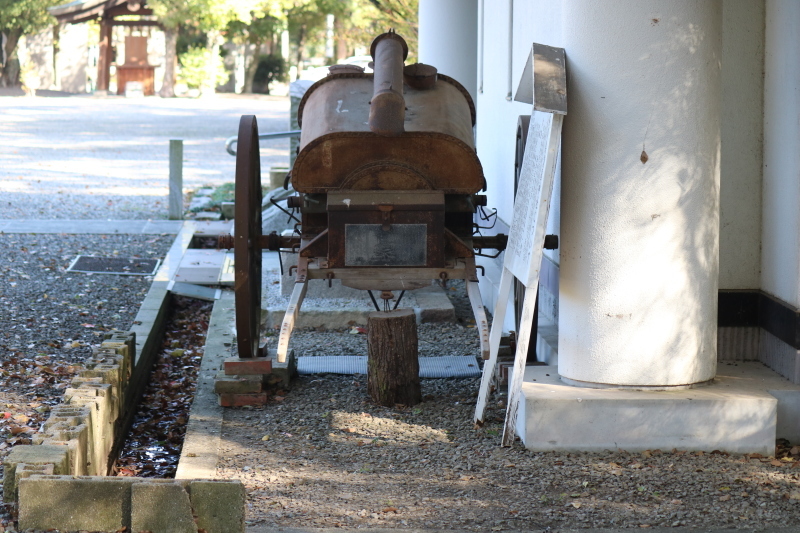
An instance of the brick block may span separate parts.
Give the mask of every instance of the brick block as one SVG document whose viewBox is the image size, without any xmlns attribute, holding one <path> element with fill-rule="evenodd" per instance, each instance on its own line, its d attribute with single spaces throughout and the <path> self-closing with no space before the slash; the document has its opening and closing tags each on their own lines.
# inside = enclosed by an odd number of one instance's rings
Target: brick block
<svg viewBox="0 0 800 533">
<path fill-rule="evenodd" d="M 19 464 L 32 465 L 32 466 L 53 464 L 53 473 L 59 475 L 69 474 L 69 451 L 67 446 L 61 445 L 20 445 L 14 447 L 4 461 L 3 488 L 4 501 L 8 503 L 16 501 L 18 488 L 17 484 L 16 469 Z"/>
<path fill-rule="evenodd" d="M 262 379 L 259 374 L 256 379 L 243 379 L 236 376 L 217 376 L 215 379 L 215 392 L 218 394 L 228 393 L 235 394 L 243 394 L 258 393 L 262 392 Z"/>
<path fill-rule="evenodd" d="M 40 476 L 34 475 L 28 478 L 20 480 L 19 491 L 19 529 L 56 530 L 117 531 L 127 527 L 130 532 L 130 517 L 131 487 L 138 480 L 134 478 L 122 477 L 106 477 Z"/>
<path fill-rule="evenodd" d="M 262 392 L 263 393 L 247 394 L 238 394 L 224 393 L 219 395 L 219 404 L 224 407 L 231 407 L 252 406 L 265 405 L 267 402 L 267 394 Z"/>
<path fill-rule="evenodd" d="M 196 517 L 197 527 L 204 530 L 208 533 L 245 533 L 245 489 L 242 483 L 238 481 L 191 481 L 188 487 L 191 501 Z"/>
<path fill-rule="evenodd" d="M 183 487 L 175 483 L 160 483 L 142 482 L 133 485 L 131 493 L 131 530 L 135 532 L 148 531 L 163 533 L 197 533 L 198 529 L 194 521 L 189 495 Z"/>
<path fill-rule="evenodd" d="M 272 371 L 272 361 L 268 358 L 259 357 L 250 359 L 236 358 L 230 358 L 224 361 L 223 367 L 225 375 L 245 375 L 270 374 Z"/>
</svg>

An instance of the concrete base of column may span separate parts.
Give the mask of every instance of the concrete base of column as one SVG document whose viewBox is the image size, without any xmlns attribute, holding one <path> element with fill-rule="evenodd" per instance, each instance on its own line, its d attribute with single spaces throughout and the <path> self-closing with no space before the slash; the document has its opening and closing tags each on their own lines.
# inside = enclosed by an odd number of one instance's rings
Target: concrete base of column
<svg viewBox="0 0 800 533">
<path fill-rule="evenodd" d="M 527 367 L 522 391 L 523 396 L 516 430 L 527 448 L 533 451 L 589 451 L 622 450 L 633 452 L 648 450 L 719 450 L 734 453 L 759 453 L 766 456 L 774 454 L 776 438 L 785 438 L 795 443 L 800 436 L 800 387 L 792 384 L 758 362 L 745 363 L 721 363 L 712 384 L 692 389 L 676 391 L 653 391 L 609 389 L 592 389 L 570 386 L 561 381 L 555 367 L 545 366 Z"/>
</svg>

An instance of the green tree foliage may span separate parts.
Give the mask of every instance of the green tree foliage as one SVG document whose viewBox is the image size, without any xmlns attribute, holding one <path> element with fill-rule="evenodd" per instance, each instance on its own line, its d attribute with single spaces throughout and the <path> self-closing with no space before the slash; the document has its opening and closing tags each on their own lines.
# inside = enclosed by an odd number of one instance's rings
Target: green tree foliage
<svg viewBox="0 0 800 533">
<path fill-rule="evenodd" d="M 284 81 L 286 72 L 285 63 L 281 56 L 274 54 L 264 55 L 259 57 L 252 84 L 252 92 L 269 94 L 269 84 L 274 81 Z"/>
<path fill-rule="evenodd" d="M 4 49 L 5 54 L 0 53 L 0 60 L 5 55 L 6 61 L 0 64 L 2 68 L 2 77 L 0 77 L 0 86 L 10 86 L 19 84 L 19 62 L 17 58 L 17 46 L 20 38 L 24 35 L 35 33 L 54 23 L 55 19 L 48 13 L 47 8 L 60 4 L 60 0 L 0 0 L 0 33 L 5 34 L 6 38 Z"/>
<path fill-rule="evenodd" d="M 162 84 L 161 96 L 174 96 L 175 71 L 178 57 L 177 50 L 179 28 L 188 26 L 207 34 L 206 47 L 209 53 L 206 68 L 206 74 L 203 86 L 205 91 L 212 92 L 217 82 L 220 65 L 219 56 L 219 48 L 222 41 L 222 32 L 231 20 L 249 20 L 253 11 L 257 9 L 260 3 L 258 0 L 148 0 L 148 4 L 152 9 L 165 29 L 166 39 L 165 67 L 164 80 Z"/>
</svg>

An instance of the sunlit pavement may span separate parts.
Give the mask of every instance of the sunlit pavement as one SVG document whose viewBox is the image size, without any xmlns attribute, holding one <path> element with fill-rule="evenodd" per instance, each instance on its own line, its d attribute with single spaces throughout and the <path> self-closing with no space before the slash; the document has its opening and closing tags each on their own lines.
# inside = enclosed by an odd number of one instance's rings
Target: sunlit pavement
<svg viewBox="0 0 800 533">
<path fill-rule="evenodd" d="M 71 207 L 77 205 L 76 211 L 101 211 L 108 204 L 97 200 L 108 198 L 112 205 L 129 196 L 131 206 L 124 218 L 136 218 L 137 202 L 145 201 L 140 218 L 158 217 L 150 207 L 158 202 L 164 205 L 163 214 L 165 218 L 169 170 L 169 139 L 184 140 L 184 190 L 189 191 L 204 185 L 216 185 L 234 180 L 235 159 L 224 150 L 224 139 L 237 133 L 240 115 L 256 114 L 261 132 L 288 130 L 289 101 L 287 97 L 254 97 L 221 95 L 201 99 L 149 97 L 139 98 L 77 96 L 63 97 L 0 97 L 0 196 L 0 218 L 114 218 L 113 213 L 96 212 L 92 215 L 72 216 Z M 262 168 L 288 165 L 288 139 L 262 143 Z"/>
</svg>

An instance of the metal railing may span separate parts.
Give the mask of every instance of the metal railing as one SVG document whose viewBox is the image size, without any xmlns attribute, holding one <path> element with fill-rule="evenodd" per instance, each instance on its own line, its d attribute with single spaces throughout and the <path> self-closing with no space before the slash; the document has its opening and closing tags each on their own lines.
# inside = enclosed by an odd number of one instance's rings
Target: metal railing
<svg viewBox="0 0 800 533">
<path fill-rule="evenodd" d="M 290 131 L 269 133 L 259 134 L 258 136 L 259 140 L 264 140 L 285 138 L 300 137 L 301 130 L 292 130 Z M 236 156 L 237 152 L 233 147 L 238 141 L 238 136 L 230 136 L 225 142 L 225 148 L 228 153 L 233 156 Z"/>
</svg>

